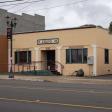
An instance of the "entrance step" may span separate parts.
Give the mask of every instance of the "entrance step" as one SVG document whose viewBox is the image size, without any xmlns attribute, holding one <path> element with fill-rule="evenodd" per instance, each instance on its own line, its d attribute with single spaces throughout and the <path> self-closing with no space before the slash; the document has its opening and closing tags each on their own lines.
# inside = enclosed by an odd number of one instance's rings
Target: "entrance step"
<svg viewBox="0 0 112 112">
<path fill-rule="evenodd" d="M 56 70 L 51 70 L 52 73 L 56 75 L 61 75 L 63 74 L 59 74 L 61 73 Z"/>
<path fill-rule="evenodd" d="M 36 70 L 34 71 L 26 71 L 18 72 L 18 74 L 31 75 L 44 76 L 52 76 L 57 75 L 52 72 L 48 70 Z"/>
</svg>

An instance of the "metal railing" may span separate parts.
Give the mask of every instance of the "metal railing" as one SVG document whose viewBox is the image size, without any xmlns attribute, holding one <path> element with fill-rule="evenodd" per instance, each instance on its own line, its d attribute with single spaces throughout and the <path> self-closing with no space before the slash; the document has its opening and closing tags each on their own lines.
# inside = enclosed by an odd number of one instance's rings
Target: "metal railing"
<svg viewBox="0 0 112 112">
<path fill-rule="evenodd" d="M 14 72 L 26 72 L 30 71 L 43 70 L 56 71 L 60 73 L 61 74 L 63 74 L 64 65 L 57 61 L 34 61 L 30 63 L 26 63 L 12 64 L 13 73 Z M 10 69 L 10 64 L 8 66 Z"/>
</svg>

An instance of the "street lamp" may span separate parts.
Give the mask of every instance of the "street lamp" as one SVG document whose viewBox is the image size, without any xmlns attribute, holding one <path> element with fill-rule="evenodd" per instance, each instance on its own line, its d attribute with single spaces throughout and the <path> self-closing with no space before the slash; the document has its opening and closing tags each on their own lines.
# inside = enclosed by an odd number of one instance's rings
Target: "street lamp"
<svg viewBox="0 0 112 112">
<path fill-rule="evenodd" d="M 7 39 L 10 40 L 10 71 L 8 72 L 9 76 L 9 78 L 14 78 L 13 69 L 12 68 L 13 64 L 12 59 L 13 61 L 12 57 L 13 59 L 12 53 L 13 55 L 13 43 L 12 45 L 13 38 L 12 40 L 13 36 L 13 30 L 16 26 L 17 22 L 17 20 L 14 16 L 14 18 L 10 18 L 8 15 L 6 18 L 7 22 L 6 20 L 7 28 Z"/>
</svg>

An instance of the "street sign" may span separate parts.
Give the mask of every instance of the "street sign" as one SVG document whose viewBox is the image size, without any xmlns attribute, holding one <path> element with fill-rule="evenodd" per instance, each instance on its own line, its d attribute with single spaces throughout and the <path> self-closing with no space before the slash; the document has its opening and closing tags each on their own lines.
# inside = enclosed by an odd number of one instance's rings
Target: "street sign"
<svg viewBox="0 0 112 112">
<path fill-rule="evenodd" d="M 12 28 L 7 28 L 7 37 L 8 39 L 12 39 Z"/>
</svg>

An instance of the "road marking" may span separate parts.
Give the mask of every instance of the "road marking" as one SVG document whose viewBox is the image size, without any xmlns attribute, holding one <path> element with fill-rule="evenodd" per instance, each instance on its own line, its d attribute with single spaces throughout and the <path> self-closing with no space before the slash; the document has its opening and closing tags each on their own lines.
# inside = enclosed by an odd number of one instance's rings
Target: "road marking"
<svg viewBox="0 0 112 112">
<path fill-rule="evenodd" d="M 44 88 L 40 87 L 36 87 L 38 88 L 31 87 L 33 88 L 23 86 L 21 87 L 7 86 L 0 86 L 1 87 L 5 87 L 19 89 L 24 89 L 37 90 L 51 91 L 67 92 L 71 92 L 84 93 L 89 93 L 94 94 L 92 93 L 97 94 L 112 94 L 112 92 L 110 92 L 104 91 L 106 92 L 102 91 L 88 90 L 83 90 L 73 89 L 75 90 L 69 89 L 58 89 L 46 88 L 42 87 Z"/>
<path fill-rule="evenodd" d="M 42 104 L 55 105 L 63 106 L 72 107 L 76 107 L 85 108 L 98 109 L 108 110 L 112 110 L 112 108 L 110 107 L 96 106 L 89 105 L 85 105 L 71 104 L 60 103 L 50 102 L 46 102 L 38 100 L 33 100 L 35 101 L 30 100 L 26 100 L 14 99 L 4 98 L 0 98 L 0 100 L 7 101 L 13 101 L 18 102 L 31 103 Z"/>
<path fill-rule="evenodd" d="M 64 106 L 75 107 L 87 108 L 98 109 L 112 110 L 112 108 L 110 107 L 106 107 L 94 106 L 88 105 L 84 105 L 70 104 L 65 104 L 61 103 L 47 102 L 40 102 L 41 104 L 45 104 L 58 105 Z"/>
<path fill-rule="evenodd" d="M 41 100 L 30 101 L 32 100 L 24 100 L 16 99 L 4 98 L 0 98 L 0 100 L 8 101 L 12 101 L 21 102 L 33 103 L 37 103 Z"/>
</svg>

